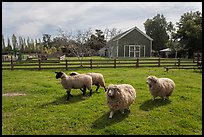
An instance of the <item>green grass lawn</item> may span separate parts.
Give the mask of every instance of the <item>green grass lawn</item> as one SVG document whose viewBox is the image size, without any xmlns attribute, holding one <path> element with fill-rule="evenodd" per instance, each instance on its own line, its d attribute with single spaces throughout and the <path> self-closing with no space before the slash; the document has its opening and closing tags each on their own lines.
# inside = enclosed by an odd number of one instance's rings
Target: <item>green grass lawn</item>
<svg viewBox="0 0 204 137">
<path fill-rule="evenodd" d="M 112 83 L 115 84 L 127 83 L 132 85 L 136 89 L 137 95 L 136 100 L 130 107 L 130 112 L 123 114 L 119 112 L 115 113 L 112 119 L 108 119 L 109 113 L 109 109 L 106 103 L 104 88 L 99 88 L 99 92 L 93 92 L 93 96 L 89 97 L 89 90 L 84 97 L 80 90 L 73 89 L 71 92 L 72 96 L 69 101 L 66 101 L 66 93 L 60 84 L 60 80 L 55 78 L 55 70 L 32 71 L 18 70 L 13 71 L 7 70 L 2 70 L 2 94 L 7 93 L 23 93 L 27 95 L 23 96 L 2 96 L 2 135 L 20 135 L 24 134 L 29 135 L 33 134 L 50 135 L 68 135 L 72 134 L 95 135 L 112 135 L 116 134 L 129 135 L 133 134 L 138 135 L 202 135 L 202 73 L 195 72 L 194 70 L 171 70 L 167 72 L 162 68 L 109 68 L 103 69 L 86 69 L 72 70 L 80 73 L 93 72 L 99 72 L 103 74 L 107 85 Z M 159 98 L 153 101 L 152 100 L 146 84 L 146 76 L 153 75 L 160 77 L 167 77 L 173 79 L 176 84 L 176 89 L 168 101 L 164 101 Z M 96 86 L 93 86 L 93 90 L 95 90 Z M 69 70 L 63 72 L 69 73 Z"/>
</svg>

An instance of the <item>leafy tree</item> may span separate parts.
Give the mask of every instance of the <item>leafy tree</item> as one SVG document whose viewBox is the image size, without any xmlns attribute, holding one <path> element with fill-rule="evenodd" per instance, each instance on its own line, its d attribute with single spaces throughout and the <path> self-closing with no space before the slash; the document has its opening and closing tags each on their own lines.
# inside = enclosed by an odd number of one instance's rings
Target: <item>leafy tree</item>
<svg viewBox="0 0 204 137">
<path fill-rule="evenodd" d="M 167 22 L 165 17 L 162 15 L 158 14 L 152 19 L 147 19 L 144 24 L 145 30 L 147 35 L 149 35 L 152 39 L 153 37 L 153 45 L 152 49 L 156 51 L 158 51 L 164 48 L 166 48 L 166 44 L 168 41 L 170 37 L 168 33 L 168 32 L 170 33 L 173 28 L 173 24 L 171 22 Z"/>
<path fill-rule="evenodd" d="M 51 35 L 49 34 L 43 34 L 43 43 L 44 47 L 48 48 L 49 47 L 50 48 L 51 47 L 50 42 L 51 44 Z"/>
<path fill-rule="evenodd" d="M 177 34 L 176 32 L 175 39 L 178 39 L 180 46 L 188 51 L 188 55 L 189 57 L 193 57 L 193 53 L 196 52 L 202 52 L 202 13 L 198 11 L 194 12 L 191 11 L 190 13 L 188 12 L 183 14 L 180 19 L 178 23 L 177 22 L 178 27 Z"/>
<path fill-rule="evenodd" d="M 97 51 L 104 47 L 106 45 L 106 41 L 104 36 L 103 31 L 102 31 L 98 29 L 94 30 L 96 31 L 94 35 L 93 33 L 90 38 L 90 40 L 89 38 L 86 44 L 90 46 L 93 50 Z"/>
</svg>

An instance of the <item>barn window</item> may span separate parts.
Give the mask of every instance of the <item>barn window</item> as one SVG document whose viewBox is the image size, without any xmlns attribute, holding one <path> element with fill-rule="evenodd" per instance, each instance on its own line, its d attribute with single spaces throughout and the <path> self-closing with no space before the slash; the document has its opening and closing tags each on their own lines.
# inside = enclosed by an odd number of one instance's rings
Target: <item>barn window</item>
<svg viewBox="0 0 204 137">
<path fill-rule="evenodd" d="M 145 57 L 145 46 L 143 45 L 124 45 L 124 57 Z"/>
</svg>

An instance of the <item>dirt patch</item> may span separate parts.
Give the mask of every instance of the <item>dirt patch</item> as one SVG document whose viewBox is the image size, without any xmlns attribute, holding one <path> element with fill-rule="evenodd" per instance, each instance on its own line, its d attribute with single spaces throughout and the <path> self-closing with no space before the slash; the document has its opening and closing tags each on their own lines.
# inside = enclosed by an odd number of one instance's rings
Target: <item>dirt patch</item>
<svg viewBox="0 0 204 137">
<path fill-rule="evenodd" d="M 1 96 L 25 96 L 27 94 L 21 93 L 6 93 Z"/>
</svg>

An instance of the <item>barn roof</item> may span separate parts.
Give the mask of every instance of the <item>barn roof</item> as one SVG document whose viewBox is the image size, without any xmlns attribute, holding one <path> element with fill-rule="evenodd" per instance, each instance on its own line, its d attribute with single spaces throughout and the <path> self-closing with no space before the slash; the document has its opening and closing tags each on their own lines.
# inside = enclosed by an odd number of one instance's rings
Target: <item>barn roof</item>
<svg viewBox="0 0 204 137">
<path fill-rule="evenodd" d="M 132 28 L 122 33 L 117 35 L 108 41 L 115 41 L 120 39 L 128 34 L 134 30 L 136 30 L 142 34 L 144 36 L 150 40 L 153 41 L 153 39 L 139 29 L 135 26 L 135 27 Z"/>
</svg>

